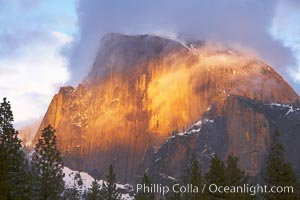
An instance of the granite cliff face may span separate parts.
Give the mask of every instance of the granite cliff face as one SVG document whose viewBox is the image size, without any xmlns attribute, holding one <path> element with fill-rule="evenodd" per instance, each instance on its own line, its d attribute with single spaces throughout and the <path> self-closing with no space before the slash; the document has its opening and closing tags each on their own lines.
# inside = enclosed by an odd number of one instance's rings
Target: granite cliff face
<svg viewBox="0 0 300 200">
<path fill-rule="evenodd" d="M 137 176 L 150 166 L 153 154 L 174 129 L 186 129 L 200 119 L 207 117 L 214 119 L 224 117 L 231 120 L 223 123 L 228 133 L 226 137 L 228 145 L 226 152 L 232 151 L 245 159 L 244 166 L 252 173 L 256 173 L 261 163 L 263 154 L 266 150 L 270 141 L 270 130 L 269 123 L 265 116 L 243 107 L 233 100 L 228 101 L 228 97 L 234 95 L 266 102 L 291 103 L 299 97 L 292 88 L 269 66 L 260 61 L 242 53 L 224 49 L 215 49 L 200 43 L 188 44 L 156 36 L 149 35 L 129 36 L 117 34 L 109 34 L 103 37 L 100 48 L 93 66 L 88 76 L 77 88 L 69 87 L 64 87 L 55 95 L 41 124 L 35 139 L 37 139 L 42 129 L 49 124 L 53 125 L 57 131 L 59 147 L 64 155 L 66 165 L 74 169 L 88 171 L 94 175 L 104 171 L 111 162 L 114 166 L 117 174 L 121 181 L 134 182 Z M 182 142 L 181 147 L 174 152 L 178 161 L 184 158 L 185 152 L 193 147 L 188 143 Z M 249 154 L 251 159 L 247 162 Z"/>
<path fill-rule="evenodd" d="M 257 175 L 263 167 L 265 160 L 273 134 L 277 129 L 280 133 L 280 142 L 284 145 L 286 160 L 291 163 L 299 178 L 300 176 L 300 161 L 298 157 L 300 150 L 299 146 L 300 138 L 298 131 L 300 127 L 300 108 L 299 104 L 282 104 L 268 103 L 237 96 L 229 96 L 226 101 L 225 110 L 223 115 L 213 120 L 203 119 L 184 132 L 178 133 L 168 138 L 155 153 L 149 169 L 150 176 L 157 182 L 164 183 L 172 183 L 177 179 L 181 178 L 186 166 L 192 155 L 194 153 L 200 162 L 204 173 L 208 170 L 210 161 L 213 156 L 217 155 L 225 160 L 231 153 L 239 157 L 239 166 L 251 176 Z"/>
<path fill-rule="evenodd" d="M 225 111 L 226 127 L 228 134 L 228 153 L 232 153 L 240 158 L 240 165 L 244 170 L 245 168 L 250 175 L 256 175 L 261 167 L 264 156 L 269 146 L 270 142 L 270 136 L 269 123 L 264 113 L 257 112 L 252 108 L 242 104 L 238 98 L 228 98 L 226 102 Z"/>
</svg>

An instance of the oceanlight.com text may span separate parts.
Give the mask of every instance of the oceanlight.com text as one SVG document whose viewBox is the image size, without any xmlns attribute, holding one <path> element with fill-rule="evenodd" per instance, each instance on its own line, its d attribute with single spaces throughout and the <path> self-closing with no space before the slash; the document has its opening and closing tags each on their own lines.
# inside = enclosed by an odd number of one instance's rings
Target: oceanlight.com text
<svg viewBox="0 0 300 200">
<path fill-rule="evenodd" d="M 230 194 L 246 193 L 252 195 L 261 194 L 274 193 L 272 194 L 280 193 L 287 194 L 294 193 L 294 189 L 293 186 L 271 186 L 256 184 L 258 185 L 253 185 L 245 184 L 238 186 L 220 186 L 215 184 L 212 184 L 208 185 L 208 191 L 211 193 L 232 193 Z M 207 187 L 205 183 L 203 187 Z"/>
</svg>

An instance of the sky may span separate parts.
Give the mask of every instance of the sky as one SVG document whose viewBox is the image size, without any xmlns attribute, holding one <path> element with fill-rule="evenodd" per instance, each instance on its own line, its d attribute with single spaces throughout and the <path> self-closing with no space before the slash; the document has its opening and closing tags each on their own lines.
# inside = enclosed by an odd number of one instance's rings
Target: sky
<svg viewBox="0 0 300 200">
<path fill-rule="evenodd" d="M 221 43 L 228 46 L 240 46 L 255 52 L 259 55 L 262 60 L 276 69 L 295 89 L 299 94 L 300 90 L 300 27 L 297 22 L 300 21 L 300 1 L 296 0 L 191 0 L 90 0 L 0 0 L 0 97 L 7 97 L 11 101 L 16 124 L 24 124 L 44 115 L 53 96 L 58 90 L 60 86 L 69 85 L 76 86 L 88 72 L 94 60 L 102 35 L 109 32 L 117 32 L 127 34 L 143 34 L 147 33 L 167 36 L 196 39 Z"/>
<path fill-rule="evenodd" d="M 53 96 L 57 91 L 58 87 L 66 84 L 71 77 L 67 58 L 62 52 L 70 45 L 77 30 L 76 22 L 77 18 L 75 3 L 73 0 L 51 0 L 47 1 L 41 0 L 0 0 L 0 98 L 7 97 L 11 103 L 16 124 L 31 123 L 29 122 L 41 117 L 45 112 Z"/>
</svg>

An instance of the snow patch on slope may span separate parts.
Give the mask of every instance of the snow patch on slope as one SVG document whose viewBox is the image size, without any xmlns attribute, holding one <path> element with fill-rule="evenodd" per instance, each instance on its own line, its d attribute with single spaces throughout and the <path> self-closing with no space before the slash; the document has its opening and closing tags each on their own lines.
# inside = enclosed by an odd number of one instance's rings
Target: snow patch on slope
<svg viewBox="0 0 300 200">
<path fill-rule="evenodd" d="M 288 109 L 285 115 L 287 115 L 296 111 L 300 111 L 300 108 L 296 107 L 292 105 L 287 104 L 272 103 L 267 105 L 270 105 L 272 107 L 287 108 Z"/>
<path fill-rule="evenodd" d="M 162 148 L 165 145 L 169 143 L 170 141 L 176 137 L 185 137 L 193 134 L 197 134 L 201 132 L 200 131 L 203 125 L 205 125 L 207 123 L 213 123 L 214 121 L 215 120 L 207 119 L 202 119 L 204 120 L 200 120 L 193 124 L 189 130 L 182 132 L 178 133 L 174 135 L 169 136 L 158 148 L 156 151 L 157 153 L 161 147 Z M 159 158 L 158 158 L 154 161 L 157 162 L 161 159 Z"/>
<path fill-rule="evenodd" d="M 72 188 L 74 185 L 74 181 L 76 174 L 79 174 L 81 178 L 83 183 L 81 187 L 77 188 L 79 189 L 81 194 L 82 194 L 92 187 L 91 186 L 91 185 L 94 180 L 94 179 L 92 176 L 85 172 L 74 171 L 67 167 L 64 167 L 63 170 L 64 175 L 65 173 L 64 180 L 66 189 L 67 188 Z M 121 200 L 132 200 L 134 199 L 133 195 L 134 193 L 133 186 L 128 184 L 122 184 L 118 183 L 116 184 L 117 190 L 118 190 L 122 191 L 121 196 Z M 99 183 L 101 189 L 103 184 L 106 184 L 106 182 L 102 180 L 98 180 L 97 182 Z"/>
<path fill-rule="evenodd" d="M 194 125 L 193 123 L 192 127 L 188 130 L 178 134 L 180 136 L 188 135 L 196 133 L 199 133 L 203 125 L 207 123 L 213 123 L 213 120 L 208 119 L 205 119 L 197 121 Z"/>
</svg>

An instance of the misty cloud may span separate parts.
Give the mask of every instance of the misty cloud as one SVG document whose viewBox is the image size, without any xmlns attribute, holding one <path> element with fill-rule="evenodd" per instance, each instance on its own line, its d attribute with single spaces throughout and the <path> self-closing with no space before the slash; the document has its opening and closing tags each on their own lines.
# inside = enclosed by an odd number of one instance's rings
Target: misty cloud
<svg viewBox="0 0 300 200">
<path fill-rule="evenodd" d="M 275 16 L 272 22 L 272 27 L 271 25 L 270 31 L 273 37 L 279 41 L 286 47 L 292 51 L 294 58 L 297 62 L 294 64 L 288 66 L 288 70 L 292 78 L 300 84 L 300 28 L 299 24 L 300 16 L 300 2 L 292 1 L 280 1 L 276 7 L 276 11 Z"/>
<path fill-rule="evenodd" d="M 295 66 L 297 61 L 293 55 L 293 51 L 289 46 L 283 45 L 282 41 L 275 38 L 270 33 L 270 28 L 276 13 L 276 8 L 279 2 L 275 0 L 270 0 L 262 1 L 258 0 L 250 1 L 244 0 L 240 1 L 236 0 L 232 1 L 190 0 L 185 1 L 177 0 L 127 0 L 129 1 L 117 0 L 113 1 L 107 0 L 79 0 L 77 6 L 79 33 L 73 47 L 70 61 L 73 74 L 73 80 L 80 81 L 88 72 L 92 64 L 99 45 L 99 42 L 102 35 L 109 32 L 117 32 L 127 34 L 144 34 L 146 33 L 168 35 L 174 35 L 202 40 L 211 40 L 220 42 L 226 45 L 239 45 L 256 51 L 265 62 L 273 66 L 288 79 L 290 78 L 287 73 L 286 66 Z"/>
</svg>

